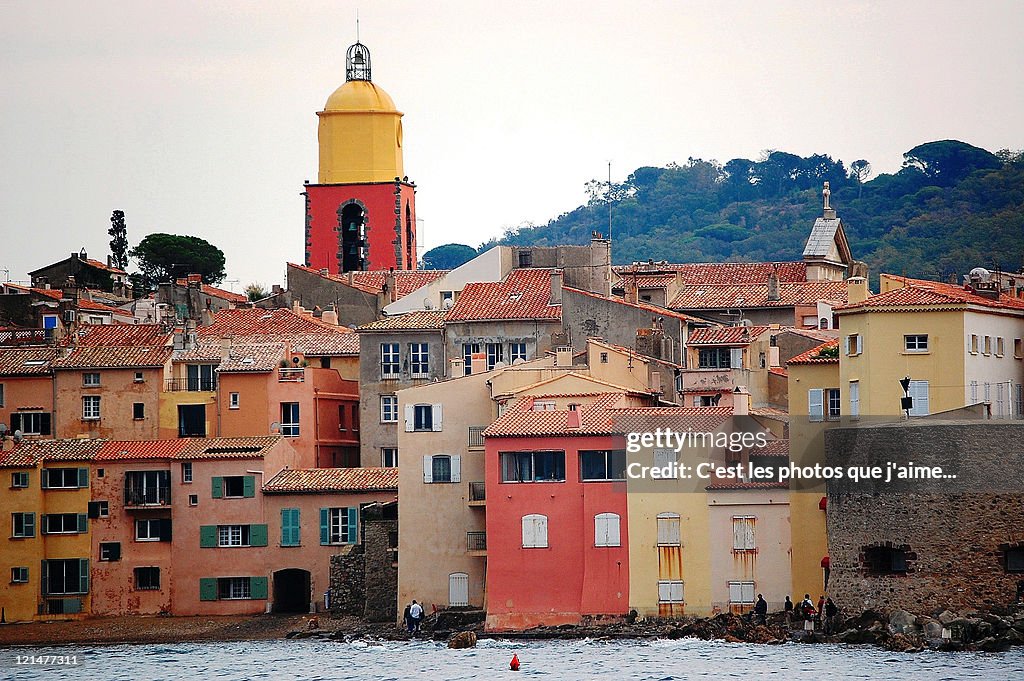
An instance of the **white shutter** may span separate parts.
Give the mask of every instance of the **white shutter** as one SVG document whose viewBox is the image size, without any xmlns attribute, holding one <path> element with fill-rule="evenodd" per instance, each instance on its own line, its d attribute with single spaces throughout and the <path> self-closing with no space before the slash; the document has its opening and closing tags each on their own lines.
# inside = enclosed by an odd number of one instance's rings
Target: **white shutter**
<svg viewBox="0 0 1024 681">
<path fill-rule="evenodd" d="M 538 547 L 548 547 L 548 521 L 547 517 L 543 515 L 536 516 L 536 538 Z"/>
<path fill-rule="evenodd" d="M 432 456 L 427 455 L 423 457 L 423 479 L 424 483 L 432 483 L 432 471 L 433 469 Z"/>
<path fill-rule="evenodd" d="M 863 351 L 863 336 L 860 334 L 856 334 L 856 352 L 859 356 Z"/>
<path fill-rule="evenodd" d="M 607 546 L 608 536 L 608 520 L 605 514 L 599 514 L 595 516 L 595 546 Z"/>
<path fill-rule="evenodd" d="M 671 582 L 665 581 L 659 581 L 658 586 L 659 602 L 671 602 L 672 592 L 672 586 Z"/>
<path fill-rule="evenodd" d="M 928 381 L 910 381 L 909 393 L 913 400 L 913 407 L 908 414 L 914 416 L 925 416 L 930 413 L 929 406 L 929 385 Z"/>
<path fill-rule="evenodd" d="M 859 381 L 851 381 L 849 384 L 850 415 L 852 419 L 856 419 L 860 417 L 859 400 Z"/>
<path fill-rule="evenodd" d="M 741 582 L 741 594 L 742 602 L 747 603 L 754 603 L 754 586 L 753 582 Z"/>
<path fill-rule="evenodd" d="M 681 544 L 680 529 L 680 518 L 673 514 L 665 514 L 657 517 L 658 545 L 663 546 L 677 546 Z"/>
<path fill-rule="evenodd" d="M 536 526 L 534 522 L 534 517 L 529 515 L 522 518 L 522 543 L 523 547 L 532 547 L 536 546 Z"/>
<path fill-rule="evenodd" d="M 809 421 L 823 421 L 824 416 L 823 401 L 823 389 L 810 389 L 808 392 L 808 409 Z"/>
<path fill-rule="evenodd" d="M 607 534 L 607 546 L 616 546 L 616 547 L 621 545 L 620 538 L 620 517 L 616 514 L 609 514 L 609 516 L 606 520 Z"/>
<path fill-rule="evenodd" d="M 415 409 L 414 405 L 405 405 L 404 411 L 405 421 L 405 432 L 413 432 L 415 424 Z"/>
<path fill-rule="evenodd" d="M 436 432 L 442 431 L 442 404 L 432 404 L 432 430 Z"/>
<path fill-rule="evenodd" d="M 653 451 L 653 465 L 660 468 L 676 462 L 678 458 L 677 454 L 674 449 L 664 448 L 655 448 Z"/>
<path fill-rule="evenodd" d="M 731 348 L 730 351 L 730 368 L 743 368 L 743 350 L 740 348 Z"/>
<path fill-rule="evenodd" d="M 853 353 L 853 349 L 851 345 L 852 336 L 847 334 L 844 338 L 845 354 L 850 357 Z"/>
<path fill-rule="evenodd" d="M 729 582 L 729 599 L 731 603 L 741 603 L 743 594 L 742 583 L 738 582 Z"/>
<path fill-rule="evenodd" d="M 449 605 L 455 607 L 468 606 L 468 575 L 465 573 L 453 573 L 449 575 Z"/>
<path fill-rule="evenodd" d="M 744 533 L 742 519 L 738 518 L 733 518 L 733 550 L 740 550 L 744 548 L 743 544 L 745 536 Z"/>
<path fill-rule="evenodd" d="M 675 582 L 670 582 L 670 600 L 673 602 L 683 602 L 683 584 L 680 580 Z"/>
<path fill-rule="evenodd" d="M 754 524 L 753 519 L 744 519 L 743 523 L 744 531 L 744 549 L 752 550 L 756 548 L 754 533 Z"/>
<path fill-rule="evenodd" d="M 450 458 L 450 467 L 451 483 L 457 483 L 461 481 L 461 455 L 452 455 Z"/>
</svg>

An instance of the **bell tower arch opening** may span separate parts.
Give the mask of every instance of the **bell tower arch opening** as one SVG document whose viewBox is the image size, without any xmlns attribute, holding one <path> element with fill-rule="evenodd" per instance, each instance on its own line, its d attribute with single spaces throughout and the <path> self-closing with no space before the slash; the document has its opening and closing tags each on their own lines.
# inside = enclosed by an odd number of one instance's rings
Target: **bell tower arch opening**
<svg viewBox="0 0 1024 681">
<path fill-rule="evenodd" d="M 405 229 L 406 233 L 405 237 L 406 249 L 406 269 L 411 270 L 416 269 L 417 260 L 416 257 L 415 231 L 413 225 L 410 203 L 407 201 L 405 205 Z"/>
<path fill-rule="evenodd" d="M 339 260 L 340 272 L 361 271 L 365 269 L 366 259 L 366 208 L 360 202 L 353 200 L 340 206 L 338 212 L 340 238 L 339 243 Z"/>
</svg>

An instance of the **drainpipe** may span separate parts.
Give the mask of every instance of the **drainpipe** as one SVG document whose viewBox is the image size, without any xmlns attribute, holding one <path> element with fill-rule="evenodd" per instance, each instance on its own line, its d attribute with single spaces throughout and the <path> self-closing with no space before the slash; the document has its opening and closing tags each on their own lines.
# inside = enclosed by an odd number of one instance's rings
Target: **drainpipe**
<svg viewBox="0 0 1024 681">
<path fill-rule="evenodd" d="M 320 468 L 320 460 L 319 456 L 320 452 L 319 412 L 319 388 L 314 387 L 313 393 L 314 407 L 314 441 L 315 463 L 315 468 Z"/>
</svg>

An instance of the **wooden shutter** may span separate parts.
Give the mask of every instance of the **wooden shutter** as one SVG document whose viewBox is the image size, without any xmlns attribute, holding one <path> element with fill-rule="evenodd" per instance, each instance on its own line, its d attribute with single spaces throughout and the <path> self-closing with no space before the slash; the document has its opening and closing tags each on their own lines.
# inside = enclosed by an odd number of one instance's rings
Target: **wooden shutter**
<svg viewBox="0 0 1024 681">
<path fill-rule="evenodd" d="M 524 516 L 522 519 L 522 547 L 532 547 L 536 546 L 536 528 L 533 516 Z"/>
<path fill-rule="evenodd" d="M 43 596 L 48 595 L 48 561 L 44 559 L 41 562 L 41 593 Z"/>
<path fill-rule="evenodd" d="M 255 476 L 249 475 L 243 477 L 243 497 L 250 498 L 255 497 Z"/>
<path fill-rule="evenodd" d="M 35 512 L 23 513 L 23 529 L 25 537 L 35 537 L 36 532 L 35 527 Z"/>
<path fill-rule="evenodd" d="M 41 489 L 49 489 L 49 469 L 44 468 L 40 472 Z"/>
<path fill-rule="evenodd" d="M 730 368 L 743 368 L 743 350 L 740 348 L 732 348 L 730 351 Z"/>
<path fill-rule="evenodd" d="M 120 542 L 114 542 L 109 545 L 108 555 L 110 561 L 119 561 L 121 557 L 121 546 Z"/>
<path fill-rule="evenodd" d="M 809 420 L 813 422 L 819 422 L 824 420 L 823 389 L 810 389 L 808 392 L 808 404 Z"/>
<path fill-rule="evenodd" d="M 80 488 L 89 488 L 89 475 L 90 469 L 86 467 L 82 467 L 77 469 L 77 486 Z"/>
<path fill-rule="evenodd" d="M 89 569 L 89 559 L 79 559 L 79 593 L 85 594 L 89 592 L 89 580 L 90 576 Z"/>
<path fill-rule="evenodd" d="M 357 525 L 358 521 L 358 508 L 352 507 L 346 508 L 347 514 L 346 522 L 347 528 L 347 544 L 354 544 L 358 543 Z"/>
<path fill-rule="evenodd" d="M 268 599 L 268 577 L 250 577 L 250 598 L 255 599 Z"/>
<path fill-rule="evenodd" d="M 214 525 L 205 525 L 200 527 L 200 548 L 213 548 L 218 546 L 218 528 Z"/>
<path fill-rule="evenodd" d="M 676 546 L 680 545 L 680 517 L 667 514 L 657 517 L 658 540 L 658 544 L 664 546 Z"/>
<path fill-rule="evenodd" d="M 683 583 L 680 581 L 670 582 L 670 595 L 672 602 L 683 602 Z"/>
<path fill-rule="evenodd" d="M 218 600 L 218 584 L 216 578 L 200 578 L 199 583 L 199 597 L 200 601 L 213 601 Z"/>
<path fill-rule="evenodd" d="M 159 540 L 169 542 L 172 540 L 172 520 L 169 518 L 165 518 L 159 520 L 159 526 L 158 530 L 159 534 Z"/>
<path fill-rule="evenodd" d="M 452 455 L 450 458 L 450 467 L 451 483 L 457 483 L 461 481 L 461 455 Z"/>
<path fill-rule="evenodd" d="M 404 409 L 405 425 L 405 432 L 413 432 L 415 428 L 415 405 L 405 405 Z"/>
<path fill-rule="evenodd" d="M 249 526 L 250 538 L 250 546 L 257 547 L 263 547 L 268 545 L 268 526 L 265 524 L 254 524 Z"/>
<path fill-rule="evenodd" d="M 745 534 L 743 528 L 743 521 L 739 518 L 733 518 L 733 550 L 741 550 L 744 548 Z"/>
<path fill-rule="evenodd" d="M 744 538 L 744 548 L 750 550 L 756 549 L 756 546 L 754 532 L 754 520 L 749 518 L 743 520 Z"/>
<path fill-rule="evenodd" d="M 616 514 L 609 514 L 606 522 L 608 533 L 608 546 L 621 546 L 620 531 L 620 516 Z"/>
<path fill-rule="evenodd" d="M 729 582 L 729 599 L 731 603 L 742 603 L 743 592 L 742 585 L 740 582 Z"/>
<path fill-rule="evenodd" d="M 548 547 L 548 521 L 547 517 L 543 515 L 535 516 L 537 547 Z"/>
<path fill-rule="evenodd" d="M 77 533 L 88 533 L 88 514 L 77 514 Z"/>
<path fill-rule="evenodd" d="M 658 586 L 658 598 L 659 602 L 671 602 L 671 583 L 667 581 L 659 581 Z"/>
<path fill-rule="evenodd" d="M 468 605 L 468 575 L 465 573 L 453 573 L 449 575 L 449 605 L 453 607 L 462 607 Z"/>
<path fill-rule="evenodd" d="M 87 507 L 87 512 L 88 518 L 93 519 L 99 518 L 100 503 L 97 501 L 89 501 Z"/>
<path fill-rule="evenodd" d="M 432 475 L 433 469 L 433 457 L 429 455 L 425 455 L 423 458 L 423 479 L 424 483 L 432 483 L 433 481 Z"/>
<path fill-rule="evenodd" d="M 40 435 L 51 435 L 51 414 L 47 412 L 40 414 Z"/>
<path fill-rule="evenodd" d="M 929 385 L 928 381 L 910 381 L 909 393 L 913 400 L 913 407 L 910 411 L 910 415 L 917 416 L 927 415 L 930 413 L 929 398 Z"/>
<path fill-rule="evenodd" d="M 211 494 L 212 498 L 223 498 L 223 478 L 219 476 L 215 476 L 211 478 L 212 486 L 212 490 Z"/>
<path fill-rule="evenodd" d="M 320 545 L 328 545 L 330 542 L 330 509 L 326 508 L 319 509 L 320 523 Z"/>
<path fill-rule="evenodd" d="M 296 546 L 300 545 L 300 535 L 299 524 L 300 510 L 293 508 L 286 508 L 281 510 L 281 546 Z"/>
<path fill-rule="evenodd" d="M 432 416 L 432 431 L 437 432 L 442 431 L 442 404 L 431 404 Z"/>
<path fill-rule="evenodd" d="M 856 340 L 856 353 L 860 355 L 863 351 L 863 337 L 860 333 L 855 336 Z"/>
<path fill-rule="evenodd" d="M 860 414 L 859 393 L 859 382 L 855 381 L 851 381 L 849 384 L 850 418 L 859 418 Z"/>
</svg>

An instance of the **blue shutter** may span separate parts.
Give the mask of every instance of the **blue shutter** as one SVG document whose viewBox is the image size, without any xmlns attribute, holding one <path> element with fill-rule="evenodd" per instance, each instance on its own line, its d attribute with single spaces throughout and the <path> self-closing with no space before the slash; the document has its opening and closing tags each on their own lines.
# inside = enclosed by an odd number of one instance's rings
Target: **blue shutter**
<svg viewBox="0 0 1024 681">
<path fill-rule="evenodd" d="M 80 533 L 88 533 L 88 514 L 77 514 L 77 531 Z"/>
<path fill-rule="evenodd" d="M 89 559 L 79 559 L 79 576 L 80 580 L 79 591 L 84 594 L 89 592 Z"/>
<path fill-rule="evenodd" d="M 358 540 L 357 531 L 357 524 L 358 508 L 354 507 L 350 507 L 346 509 L 347 511 L 347 544 L 356 544 Z"/>
<path fill-rule="evenodd" d="M 78 488 L 85 488 L 89 487 L 89 468 L 82 467 L 84 468 L 78 468 Z"/>
<path fill-rule="evenodd" d="M 329 512 L 329 508 L 320 508 L 320 545 L 328 545 L 330 541 Z"/>
</svg>

